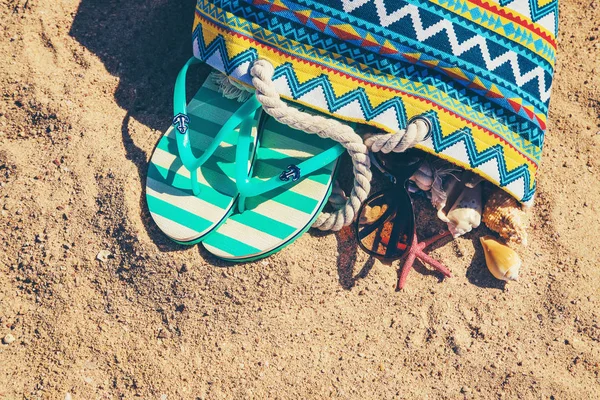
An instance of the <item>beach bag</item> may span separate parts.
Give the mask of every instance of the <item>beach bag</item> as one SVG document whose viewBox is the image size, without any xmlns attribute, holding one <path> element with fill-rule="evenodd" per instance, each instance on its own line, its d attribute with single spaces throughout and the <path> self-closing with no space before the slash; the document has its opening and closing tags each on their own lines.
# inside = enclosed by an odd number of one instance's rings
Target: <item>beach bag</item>
<svg viewBox="0 0 600 400">
<path fill-rule="evenodd" d="M 414 146 L 463 168 L 472 171 L 505 190 L 522 203 L 531 204 L 536 190 L 536 178 L 544 140 L 557 43 L 558 2 L 533 0 L 292 0 L 198 0 L 193 31 L 194 55 L 226 75 L 236 86 L 255 89 L 265 111 L 282 123 L 298 124 L 298 114 L 290 115 L 281 104 L 292 103 L 344 121 L 367 125 L 394 146 L 401 146 L 415 120 L 427 120 L 427 132 Z M 356 142 L 345 146 L 351 155 L 356 152 L 354 197 L 348 200 L 353 211 L 366 196 L 370 175 L 361 169 L 369 163 Z M 348 138 L 341 134 L 333 138 L 341 142 Z"/>
</svg>

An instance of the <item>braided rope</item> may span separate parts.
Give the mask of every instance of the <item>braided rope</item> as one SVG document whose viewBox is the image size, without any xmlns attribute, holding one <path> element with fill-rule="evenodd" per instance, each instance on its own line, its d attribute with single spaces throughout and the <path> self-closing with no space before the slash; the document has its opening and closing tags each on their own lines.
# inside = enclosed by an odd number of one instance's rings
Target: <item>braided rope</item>
<svg viewBox="0 0 600 400">
<path fill-rule="evenodd" d="M 400 130 L 394 133 L 388 134 L 378 134 L 370 135 L 365 138 L 365 145 L 373 152 L 382 152 L 386 154 L 392 152 L 403 152 L 420 142 L 425 140 L 430 131 L 431 127 L 427 120 L 421 118 L 417 118 L 409 124 L 406 130 Z"/>
<path fill-rule="evenodd" d="M 306 113 L 289 106 L 281 100 L 272 80 L 274 69 L 271 63 L 263 59 L 258 59 L 251 68 L 252 82 L 256 90 L 256 96 L 266 112 L 278 121 L 291 127 L 312 134 L 316 134 L 320 137 L 334 140 L 340 143 L 350 155 L 353 163 L 354 185 L 349 197 L 341 204 L 339 193 L 334 197 L 333 201 L 339 208 L 331 213 L 323 212 L 314 223 L 313 227 L 324 231 L 329 230 L 337 231 L 353 222 L 360 207 L 369 194 L 371 177 L 370 162 L 367 149 L 361 137 L 350 127 L 341 123 L 336 120 Z"/>
<path fill-rule="evenodd" d="M 347 195 L 341 187 L 338 180 L 336 180 L 328 201 L 336 210 L 342 208 L 346 203 L 348 199 Z"/>
</svg>

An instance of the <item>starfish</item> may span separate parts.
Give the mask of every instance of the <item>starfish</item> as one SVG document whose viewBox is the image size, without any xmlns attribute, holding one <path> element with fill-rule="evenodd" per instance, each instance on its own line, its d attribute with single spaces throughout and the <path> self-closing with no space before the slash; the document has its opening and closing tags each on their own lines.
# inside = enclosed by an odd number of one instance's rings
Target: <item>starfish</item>
<svg viewBox="0 0 600 400">
<path fill-rule="evenodd" d="M 426 247 L 447 236 L 450 235 L 450 231 L 446 231 L 421 242 L 419 242 L 415 231 L 413 241 L 413 242 L 407 252 L 403 257 L 404 262 L 403 263 L 398 271 L 398 281 L 396 290 L 398 291 L 404 288 L 408 274 L 413 266 L 415 259 L 418 259 L 422 262 L 428 264 L 440 272 L 447 277 L 451 277 L 451 273 L 448 268 L 438 261 L 423 252 Z"/>
</svg>

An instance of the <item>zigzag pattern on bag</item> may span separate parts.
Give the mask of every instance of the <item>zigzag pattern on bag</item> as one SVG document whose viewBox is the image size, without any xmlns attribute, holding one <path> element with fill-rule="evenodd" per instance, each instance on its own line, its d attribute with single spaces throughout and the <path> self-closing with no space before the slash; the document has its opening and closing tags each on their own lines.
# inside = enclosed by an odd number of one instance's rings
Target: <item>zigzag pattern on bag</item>
<svg viewBox="0 0 600 400">
<path fill-rule="evenodd" d="M 437 113 L 433 111 L 424 114 L 432 123 L 432 140 L 434 147 L 435 153 L 442 153 L 446 150 L 461 142 L 466 148 L 471 166 L 475 168 L 480 167 L 493 160 L 497 163 L 500 180 L 500 186 L 504 187 L 520 179 L 523 179 L 523 187 L 524 193 L 522 201 L 527 202 L 531 200 L 535 192 L 536 186 L 536 181 L 531 185 L 529 170 L 525 164 L 521 165 L 511 171 L 507 170 L 503 146 L 497 145 L 489 148 L 481 152 L 478 152 L 473 137 L 469 128 L 462 128 L 445 137 L 441 135 L 441 130 Z"/>
<path fill-rule="evenodd" d="M 547 16 L 551 16 L 546 24 L 547 29 L 553 32 L 555 36 L 558 34 L 558 16 L 559 12 L 557 0 L 552 0 L 546 4 L 539 4 L 538 0 L 528 0 L 529 6 L 528 11 L 530 12 L 524 16 L 529 18 L 534 21 L 538 22 L 543 18 Z M 499 2 L 501 6 L 510 8 L 517 12 L 522 13 L 524 8 L 516 6 L 515 0 L 500 0 Z M 553 24 L 553 26 L 549 26 L 550 20 Z"/>
<path fill-rule="evenodd" d="M 436 112 L 431 111 L 423 114 L 429 118 L 433 125 L 432 134 L 432 140 L 433 148 L 436 153 L 442 153 L 458 144 L 463 144 L 468 153 L 470 163 L 473 168 L 480 167 L 492 160 L 498 165 L 499 181 L 499 186 L 506 186 L 520 179 L 523 180 L 522 201 L 529 201 L 535 191 L 535 184 L 530 188 L 529 168 L 524 164 L 510 171 L 506 167 L 503 147 L 499 145 L 488 148 L 482 152 L 478 152 L 470 129 L 462 128 L 444 137 L 441 133 L 439 119 Z M 332 111 L 338 110 L 350 103 L 356 101 L 361 105 L 361 109 L 369 114 L 370 118 L 365 117 L 365 119 L 372 119 L 392 108 L 397 117 L 406 124 L 406 116 L 403 105 L 400 99 L 393 99 L 373 109 L 363 90 L 352 91 L 343 96 L 336 98 L 327 77 L 322 75 L 301 84 L 298 80 L 290 64 L 285 64 L 277 69 L 273 78 L 274 82 L 281 78 L 285 78 L 287 85 L 292 93 L 294 98 L 298 99 L 316 89 L 322 90 Z M 197 32 L 195 40 L 200 58 L 212 62 L 220 62 L 225 69 L 232 72 L 244 63 L 248 63 L 256 54 L 250 50 L 239 54 L 230 60 L 222 55 L 227 56 L 227 50 L 222 37 L 218 37 L 206 47 Z"/>
<path fill-rule="evenodd" d="M 554 27 L 553 14 L 542 2 L 556 0 L 539 0 L 532 6 L 529 0 L 516 0 L 504 8 L 499 2 L 505 0 L 358 0 L 353 2 L 340 0 L 198 0 L 195 28 L 195 55 L 229 75 L 230 79 L 250 85 L 256 84 L 249 75 L 249 70 L 258 60 L 271 68 L 269 80 L 272 92 L 294 103 L 349 121 L 366 123 L 390 133 L 402 131 L 413 118 L 428 117 L 434 126 L 431 136 L 415 146 L 479 174 L 507 191 L 523 202 L 531 203 L 536 187 L 535 178 L 540 160 L 546 127 L 547 107 L 555 59 L 556 37 L 547 27 Z M 530 17 L 530 7 L 539 18 L 537 22 Z M 523 7 L 523 13 L 514 12 Z"/>
<path fill-rule="evenodd" d="M 517 7 L 511 7 L 511 3 L 515 3 L 515 0 L 498 0 L 501 6 L 510 8 L 514 11 L 520 14 L 524 12 L 524 16 L 536 22 L 549 14 L 553 14 L 553 20 L 556 23 L 552 26 L 545 27 L 556 35 L 557 20 L 558 14 L 558 1 L 552 0 L 546 4 L 539 4 L 538 0 L 528 0 L 528 9 L 524 10 L 521 4 Z M 385 27 L 390 25 L 398 20 L 397 10 L 389 13 L 384 0 L 342 0 L 344 11 L 350 13 L 364 5 L 370 3 L 374 3 L 377 10 L 381 25 Z M 467 7 L 466 2 L 462 2 L 454 0 L 445 0 L 454 2 L 458 8 Z M 393 3 L 393 1 L 388 1 L 388 3 Z"/>
<path fill-rule="evenodd" d="M 551 35 L 540 31 L 533 28 L 533 32 L 524 28 L 519 22 L 510 19 L 508 14 L 505 18 L 492 13 L 500 11 L 497 6 L 488 5 L 489 10 L 469 6 L 467 0 L 405 0 L 410 1 L 421 9 L 421 17 L 429 17 L 435 15 L 438 19 L 443 18 L 452 21 L 458 29 L 463 28 L 485 37 L 491 43 L 499 44 L 503 47 L 511 50 L 526 58 L 535 58 L 538 63 L 550 65 L 543 67 L 549 72 L 554 64 L 557 44 Z M 342 23 L 349 24 L 356 28 L 370 29 L 366 22 L 354 17 L 350 14 L 331 8 L 324 7 L 321 3 L 314 0 L 286 0 L 283 4 L 290 9 L 287 13 L 278 15 L 290 20 L 295 16 L 307 27 L 312 29 L 316 28 L 320 31 L 322 27 L 328 24 L 336 25 Z M 262 5 L 263 9 L 271 11 L 272 0 L 245 0 L 232 3 L 228 0 L 214 0 L 221 8 L 225 8 L 238 15 L 242 15 L 246 18 L 257 12 L 251 5 L 257 7 Z M 380 28 L 373 32 L 395 40 L 398 35 L 389 35 L 396 32 L 383 29 L 378 22 L 373 28 Z M 260 13 L 260 17 L 273 26 L 275 21 Z M 315 27 L 312 23 L 313 19 L 319 19 Z M 468 0 L 473 2 L 481 2 L 486 0 Z"/>
<path fill-rule="evenodd" d="M 393 110 L 398 121 L 398 129 L 405 129 L 408 122 L 404 105 L 399 97 L 392 98 L 376 107 L 372 107 L 367 95 L 361 88 L 349 92 L 341 96 L 336 97 L 331 83 L 326 75 L 320 75 L 303 83 L 300 83 L 291 64 L 287 63 L 277 68 L 273 78 L 275 80 L 284 77 L 286 84 L 290 91 L 293 99 L 300 99 L 307 94 L 317 89 L 323 93 L 327 102 L 327 106 L 331 113 L 337 113 L 344 107 L 353 102 L 358 102 L 362 113 L 361 117 L 368 121 L 374 120 L 378 116 L 390 110 Z M 524 151 L 536 160 L 541 154 L 541 148 L 524 140 L 520 135 L 508 130 L 505 133 L 509 136 L 510 140 L 520 144 L 520 149 Z M 413 86 L 414 92 L 424 95 L 435 96 L 436 95 L 426 91 L 426 87 L 422 85 L 419 87 Z M 464 104 L 457 102 L 452 105 L 465 114 L 470 114 Z M 502 130 L 501 124 L 491 119 L 490 124 L 499 130 Z M 477 120 L 474 114 L 472 119 Z"/>
<path fill-rule="evenodd" d="M 550 83 L 550 76 L 546 77 L 547 72 L 541 66 L 537 65 L 528 70 L 521 67 L 532 62 L 525 57 L 519 56 L 514 50 L 508 49 L 495 57 L 491 54 L 489 40 L 473 32 L 467 37 L 464 29 L 461 30 L 462 34 L 458 34 L 453 23 L 447 19 L 443 19 L 430 25 L 425 25 L 421 16 L 422 10 L 411 4 L 406 5 L 390 14 L 385 13 L 385 6 L 382 0 L 369 0 L 364 3 L 374 2 L 379 12 L 382 7 L 384 11 L 379 14 L 381 26 L 385 27 L 400 21 L 406 17 L 407 26 L 413 27 L 411 30 L 406 29 L 402 32 L 405 37 L 410 33 L 415 42 L 423 43 L 441 33 L 444 34 L 451 48 L 437 46 L 435 53 L 444 52 L 453 57 L 449 61 L 468 70 L 470 66 L 460 57 L 475 48 L 480 51 L 480 62 L 476 65 L 485 71 L 483 76 L 506 65 L 512 70 L 511 81 L 521 88 L 530 81 L 537 81 L 535 95 L 545 102 L 549 100 L 551 90 Z M 358 40 L 367 38 L 367 33 L 359 31 L 358 26 L 333 20 L 325 24 L 338 36 Z M 295 4 L 286 0 L 252 0 L 254 4 L 268 6 L 270 11 L 276 14 L 289 17 Z M 361 26 L 372 34 L 368 39 L 383 47 L 386 38 L 376 36 L 378 32 L 372 27 Z M 276 10 L 271 9 L 275 2 L 279 3 Z M 318 16 L 319 19 L 330 15 Z M 397 49 L 393 49 L 387 55 Z M 478 75 L 481 71 L 477 70 Z M 429 44 L 425 47 L 433 45 Z"/>
<path fill-rule="evenodd" d="M 308 45 L 318 48 L 326 49 L 336 54 L 346 56 L 353 60 L 373 67 L 380 71 L 387 72 L 394 76 L 402 75 L 404 65 L 418 66 L 429 69 L 434 69 L 452 79 L 455 78 L 442 68 L 443 64 L 434 65 L 420 60 L 415 60 L 415 50 L 402 44 L 409 44 L 419 51 L 430 53 L 430 47 L 419 42 L 407 43 L 405 39 L 401 43 L 392 41 L 388 42 L 388 47 L 393 47 L 398 51 L 381 55 L 382 47 L 372 43 L 365 47 L 360 43 L 354 45 L 352 41 L 343 41 L 332 31 L 312 28 L 313 22 L 320 17 L 314 12 L 306 11 L 304 16 L 300 17 L 292 12 L 282 12 L 289 10 L 283 9 L 278 15 L 292 22 L 283 24 L 259 11 L 271 8 L 269 4 L 256 8 L 236 3 L 232 3 L 227 0 L 218 0 L 214 2 L 225 7 L 235 14 L 240 14 L 247 20 L 266 28 L 272 32 Z M 455 57 L 438 54 L 441 59 L 447 63 L 446 67 L 456 68 L 460 64 L 466 77 L 470 79 L 473 74 L 489 80 L 488 86 L 494 83 L 502 87 L 506 98 L 522 97 L 532 104 L 543 113 L 547 113 L 547 103 L 540 100 L 536 89 L 536 95 L 532 95 L 517 84 L 501 79 L 486 69 L 458 61 Z M 531 59 L 536 59 L 540 62 L 548 63 L 533 52 L 522 52 L 520 60 L 522 64 L 531 63 Z M 329 19 L 329 23 L 333 29 L 339 30 L 348 29 L 346 23 Z M 521 49 L 502 38 L 496 38 L 497 42 L 502 43 L 517 52 Z M 352 28 L 359 34 L 363 34 L 358 28 Z M 420 59 L 427 60 L 422 52 Z M 244 0 L 251 3 L 257 0 Z M 546 72 L 551 71 L 550 64 Z M 293 4 L 286 1 L 287 6 Z M 363 42 L 362 39 L 354 42 Z"/>
<path fill-rule="evenodd" d="M 387 120 L 386 124 L 395 126 L 395 129 L 404 129 L 407 125 L 407 118 L 404 105 L 400 97 L 395 97 L 375 107 L 372 106 L 367 94 L 360 88 L 337 97 L 327 75 L 321 75 L 301 84 L 298 79 L 290 63 L 288 63 L 278 67 L 273 79 L 286 77 L 286 87 L 290 90 L 292 98 L 298 99 L 317 88 L 325 95 L 327 109 L 331 113 L 336 113 L 353 102 L 358 102 L 362 118 L 366 121 L 372 121 L 382 114 L 392 111 L 395 117 L 393 122 Z M 437 99 L 439 103 L 451 109 L 459 111 L 463 115 L 469 115 L 472 120 L 491 128 L 496 132 L 501 132 L 510 141 L 519 145 L 520 150 L 536 160 L 540 158 L 541 148 L 536 142 L 543 139 L 543 135 L 538 134 L 532 143 L 512 130 L 508 129 L 495 119 L 491 118 L 482 118 L 482 114 L 469 110 L 464 101 L 453 99 L 441 92 L 431 90 L 425 85 L 418 85 L 413 82 L 409 81 L 404 85 L 404 89 L 418 95 Z M 224 70 L 231 74 L 246 62 L 249 66 L 257 58 L 256 51 L 252 48 L 230 59 L 223 38 L 219 37 L 207 46 L 201 38 L 201 24 L 195 34 L 195 42 L 198 47 L 198 52 L 197 56 L 217 68 L 222 64 Z M 516 119 L 513 114 L 507 118 L 514 121 Z M 236 77 L 244 79 L 241 75 Z M 218 58 L 214 59 L 217 52 Z"/>
<path fill-rule="evenodd" d="M 458 102 L 452 102 L 452 106 L 463 108 L 466 103 L 487 116 L 493 116 L 499 120 L 491 123 L 501 122 L 514 131 L 519 131 L 524 140 L 532 142 L 536 146 L 541 146 L 543 139 L 542 131 L 538 125 L 545 127 L 544 114 L 536 113 L 534 108 L 523 103 L 519 97 L 511 93 L 504 94 L 506 97 L 494 95 L 494 97 L 489 96 L 489 91 L 479 83 L 478 85 L 470 85 L 476 93 L 469 93 L 464 89 L 450 90 Z M 315 60 L 325 58 L 343 68 L 349 68 L 358 76 L 367 74 L 377 78 L 378 82 L 383 85 L 408 91 L 415 91 L 415 82 L 404 83 L 395 76 L 388 76 L 372 69 L 367 69 L 358 62 L 351 59 L 340 60 L 338 54 L 319 51 L 317 54 L 312 47 L 302 46 L 291 42 L 283 37 L 251 24 L 247 21 L 238 18 L 219 9 L 213 5 L 209 5 L 207 10 L 213 21 L 224 29 L 235 29 L 255 39 L 259 39 L 267 43 L 277 43 L 282 48 L 290 49 L 292 54 L 305 56 Z M 430 73 L 423 73 L 434 86 L 439 87 L 444 82 L 433 79 Z M 492 102 L 500 102 L 504 107 L 492 107 Z M 471 117 L 480 122 L 485 121 L 471 113 Z M 414 73 L 414 67 L 409 67 L 409 72 Z M 523 119 L 515 118 L 515 112 Z M 423 94 L 423 90 L 419 90 L 419 94 Z M 510 112 L 506 112 L 505 108 L 509 108 Z M 430 91 L 425 93 L 439 93 Z M 504 119 L 503 115 L 509 117 Z M 449 69 L 450 73 L 454 69 Z M 484 96 L 483 100 L 480 96 Z"/>
</svg>

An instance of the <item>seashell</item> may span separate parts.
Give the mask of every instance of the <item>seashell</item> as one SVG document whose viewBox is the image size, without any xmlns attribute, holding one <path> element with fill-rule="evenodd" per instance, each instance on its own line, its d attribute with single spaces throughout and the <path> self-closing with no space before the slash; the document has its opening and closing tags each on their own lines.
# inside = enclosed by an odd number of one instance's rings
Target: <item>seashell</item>
<svg viewBox="0 0 600 400">
<path fill-rule="evenodd" d="M 527 234 L 528 220 L 527 215 L 518 202 L 506 192 L 500 189 L 496 189 L 490 196 L 485 205 L 483 216 L 483 221 L 488 228 L 500 234 L 500 236 L 507 240 L 509 244 L 520 244 L 527 245 Z"/>
<path fill-rule="evenodd" d="M 483 247 L 487 266 L 493 276 L 500 280 L 509 281 L 514 281 L 518 280 L 519 270 L 522 264 L 522 262 L 518 254 L 512 249 L 491 236 L 485 236 L 480 238 L 481 243 Z"/>
<path fill-rule="evenodd" d="M 473 188 L 480 184 L 483 180 L 484 179 L 480 176 L 470 171 L 465 171 L 462 176 L 461 180 L 465 186 L 469 188 Z"/>
<path fill-rule="evenodd" d="M 450 175 L 446 180 L 442 190 L 434 190 L 432 187 L 432 203 L 438 211 L 437 215 L 443 222 L 449 222 L 447 214 L 454 203 L 459 196 L 462 188 L 459 180 L 454 175 Z"/>
<path fill-rule="evenodd" d="M 432 163 L 431 167 L 433 172 L 433 182 L 431 188 L 431 201 L 433 206 L 439 211 L 445 207 L 448 202 L 448 194 L 453 190 L 453 186 L 457 183 L 458 179 L 454 174 L 460 172 L 460 170 L 445 161 L 438 160 L 437 162 Z M 444 213 L 443 215 L 438 214 L 438 217 L 446 222 Z"/>
<path fill-rule="evenodd" d="M 478 184 L 482 181 L 470 172 L 464 172 L 459 180 L 454 174 L 450 174 L 447 178 L 441 195 L 437 195 L 437 204 L 434 204 L 438 210 L 437 215 L 440 219 L 448 224 L 448 228 L 452 234 L 454 238 L 464 235 L 481 224 L 482 202 L 482 185 Z M 437 190 L 432 189 L 432 203 L 434 203 L 434 194 Z"/>
<path fill-rule="evenodd" d="M 454 238 L 461 236 L 469 232 L 474 228 L 478 228 L 481 223 L 482 203 L 482 185 L 478 184 L 474 187 L 464 186 L 462 191 L 450 210 L 446 215 L 448 228 Z"/>
<path fill-rule="evenodd" d="M 415 182 L 419 189 L 426 192 L 430 190 L 433 183 L 433 172 L 428 162 L 422 162 L 418 170 L 414 173 L 410 179 Z"/>
</svg>

